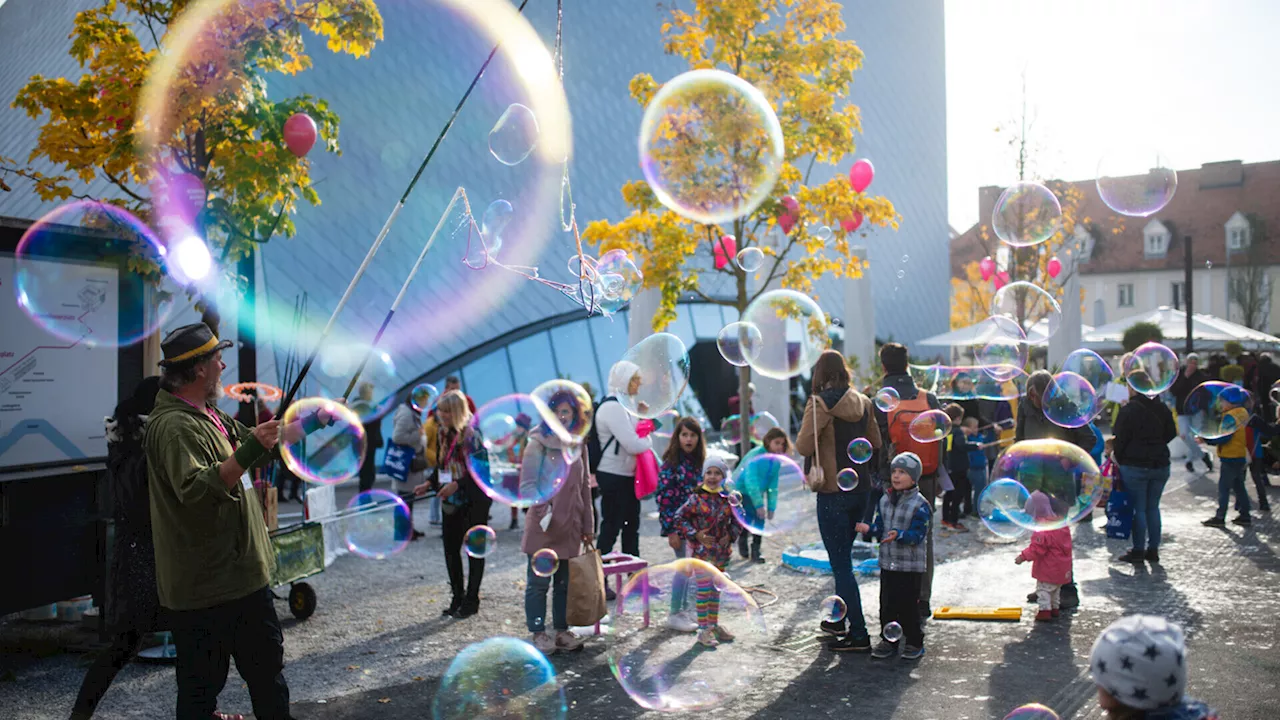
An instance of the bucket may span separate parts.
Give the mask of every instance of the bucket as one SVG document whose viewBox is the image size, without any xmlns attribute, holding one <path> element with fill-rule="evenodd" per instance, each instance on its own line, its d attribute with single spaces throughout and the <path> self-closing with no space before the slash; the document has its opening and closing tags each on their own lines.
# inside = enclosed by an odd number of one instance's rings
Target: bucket
<svg viewBox="0 0 1280 720">
<path fill-rule="evenodd" d="M 36 621 L 55 620 L 58 616 L 58 605 L 55 603 L 22 611 L 19 615 L 23 620 Z"/>
<path fill-rule="evenodd" d="M 79 622 L 83 617 L 85 612 L 93 606 L 92 596 L 81 596 L 73 599 L 58 602 L 56 605 L 57 618 L 62 621 L 71 622 Z"/>
</svg>

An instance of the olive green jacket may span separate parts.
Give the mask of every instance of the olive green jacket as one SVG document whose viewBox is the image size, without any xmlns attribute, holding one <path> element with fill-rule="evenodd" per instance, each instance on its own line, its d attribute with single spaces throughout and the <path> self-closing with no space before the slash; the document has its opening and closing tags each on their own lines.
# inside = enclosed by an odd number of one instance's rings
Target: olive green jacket
<svg viewBox="0 0 1280 720">
<path fill-rule="evenodd" d="M 145 441 L 158 592 L 161 606 L 174 610 L 200 610 L 243 597 L 266 586 L 276 563 L 265 522 L 263 508 L 255 492 L 246 490 L 241 482 L 228 490 L 219 477 L 219 465 L 233 453 L 234 447 L 205 414 L 165 390 L 160 390 L 147 426 Z M 223 412 L 214 409 L 238 446 L 252 431 Z M 265 464 L 271 457 L 266 454 L 259 464 Z"/>
</svg>

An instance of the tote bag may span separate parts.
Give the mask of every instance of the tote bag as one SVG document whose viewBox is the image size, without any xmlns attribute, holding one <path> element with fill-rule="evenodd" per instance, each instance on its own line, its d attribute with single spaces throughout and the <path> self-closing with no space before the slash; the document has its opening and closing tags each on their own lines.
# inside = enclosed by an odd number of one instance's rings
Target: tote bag
<svg viewBox="0 0 1280 720">
<path fill-rule="evenodd" d="M 659 469 L 657 458 L 653 451 L 649 450 L 636 455 L 636 469 L 634 481 L 634 490 L 637 500 L 644 500 L 656 493 Z"/>
<path fill-rule="evenodd" d="M 411 470 L 411 465 L 414 459 L 416 452 L 414 448 L 410 446 L 398 444 L 388 440 L 382 468 L 383 473 L 393 478 L 396 482 L 401 483 L 407 482 L 407 477 Z"/>
<path fill-rule="evenodd" d="M 1106 529 L 1106 537 L 1114 539 L 1128 539 L 1131 533 L 1134 510 L 1128 494 L 1118 479 L 1107 500 L 1106 511 L 1107 520 Z"/>
<path fill-rule="evenodd" d="M 605 584 L 601 554 L 591 543 L 586 543 L 583 555 L 567 560 L 569 567 L 569 582 L 566 619 L 570 626 L 591 626 L 601 620 L 607 612 L 607 603 L 605 597 Z"/>
</svg>

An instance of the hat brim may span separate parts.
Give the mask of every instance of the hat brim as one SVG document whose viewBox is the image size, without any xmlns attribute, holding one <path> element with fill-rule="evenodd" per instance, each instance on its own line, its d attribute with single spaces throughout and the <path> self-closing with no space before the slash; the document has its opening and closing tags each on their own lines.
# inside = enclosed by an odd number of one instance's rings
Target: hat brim
<svg viewBox="0 0 1280 720">
<path fill-rule="evenodd" d="M 214 348 L 205 353 L 191 358 L 187 358 L 180 361 L 174 361 L 162 359 L 157 363 L 161 367 L 166 368 L 188 364 L 194 364 L 221 350 L 231 347 L 234 343 L 228 340 L 221 340 Z"/>
</svg>

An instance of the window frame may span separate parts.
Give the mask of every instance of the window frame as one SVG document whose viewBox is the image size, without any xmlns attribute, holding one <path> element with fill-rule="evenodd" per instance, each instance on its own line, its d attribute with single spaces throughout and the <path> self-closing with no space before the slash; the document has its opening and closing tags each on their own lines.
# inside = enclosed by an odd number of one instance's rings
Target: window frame
<svg viewBox="0 0 1280 720">
<path fill-rule="evenodd" d="M 1121 283 L 1117 285 L 1118 290 L 1117 301 L 1117 307 L 1133 307 L 1135 298 L 1135 287 L 1133 283 Z M 1127 291 L 1127 303 L 1126 300 L 1126 289 Z"/>
</svg>

